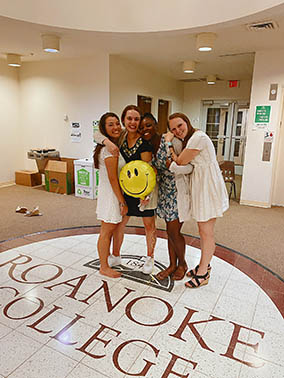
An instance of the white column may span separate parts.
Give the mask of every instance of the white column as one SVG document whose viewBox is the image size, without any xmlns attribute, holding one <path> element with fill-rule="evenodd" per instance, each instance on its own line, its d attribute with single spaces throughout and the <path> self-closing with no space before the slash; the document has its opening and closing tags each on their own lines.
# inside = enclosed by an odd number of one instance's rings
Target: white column
<svg viewBox="0 0 284 378">
<path fill-rule="evenodd" d="M 284 151 L 279 148 L 280 142 L 280 126 L 282 110 L 284 79 L 284 50 L 278 51 L 262 51 L 256 53 L 249 112 L 246 147 L 244 165 L 242 187 L 240 203 L 246 205 L 265 207 L 270 207 L 273 203 L 273 194 L 275 191 L 275 185 L 279 185 L 281 181 L 275 179 L 275 175 L 282 175 L 279 166 L 279 161 L 284 159 Z M 257 105 L 267 105 L 271 106 L 270 121 L 266 128 L 261 128 L 255 124 L 255 113 Z M 265 139 L 265 133 L 267 130 L 273 133 L 272 147 L 270 161 L 263 161 L 263 150 Z M 273 101 L 269 100 L 270 88 L 270 84 L 278 84 L 278 91 L 276 100 Z M 283 159 L 278 158 L 282 152 Z M 282 204 L 284 205 L 284 195 Z"/>
</svg>

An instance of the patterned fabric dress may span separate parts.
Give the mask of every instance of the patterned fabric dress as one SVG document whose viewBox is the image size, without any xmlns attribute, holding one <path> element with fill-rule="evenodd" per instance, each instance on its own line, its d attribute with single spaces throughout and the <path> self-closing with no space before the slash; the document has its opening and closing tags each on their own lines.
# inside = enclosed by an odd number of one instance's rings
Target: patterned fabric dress
<svg viewBox="0 0 284 378">
<path fill-rule="evenodd" d="M 165 140 L 163 135 L 162 137 L 159 148 L 156 154 L 155 158 L 153 158 L 152 163 L 156 168 L 158 172 L 157 177 L 157 183 L 159 187 L 158 198 L 157 215 L 161 218 L 168 222 L 172 221 L 178 218 L 177 197 L 177 192 L 175 182 L 175 177 L 174 173 L 170 172 L 166 166 L 166 162 L 168 154 Z"/>
<path fill-rule="evenodd" d="M 138 139 L 133 147 L 129 148 L 127 140 L 126 136 L 120 148 L 121 155 L 122 155 L 126 163 L 135 160 L 141 160 L 141 153 L 146 152 L 152 152 L 153 150 L 152 145 L 141 137 Z M 140 211 L 138 206 L 140 203 L 140 199 L 129 196 L 124 193 L 124 197 L 128 207 L 128 211 L 127 215 L 129 216 L 146 217 L 150 217 L 154 216 L 154 210 L 148 210 Z"/>
</svg>

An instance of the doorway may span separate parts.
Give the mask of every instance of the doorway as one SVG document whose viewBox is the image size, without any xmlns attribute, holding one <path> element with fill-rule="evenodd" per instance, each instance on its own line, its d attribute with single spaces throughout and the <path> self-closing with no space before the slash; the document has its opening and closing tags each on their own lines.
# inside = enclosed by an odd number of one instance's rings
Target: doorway
<svg viewBox="0 0 284 378">
<path fill-rule="evenodd" d="M 249 105 L 246 103 L 240 103 L 236 101 L 203 101 L 202 129 L 205 131 L 212 141 L 214 145 L 218 162 L 220 163 L 224 161 L 234 161 L 236 189 L 238 199 L 240 196 L 243 168 L 246 137 L 247 118 Z"/>
<path fill-rule="evenodd" d="M 167 124 L 169 108 L 169 101 L 160 99 L 158 101 L 158 133 L 161 135 L 167 132 Z"/>
<path fill-rule="evenodd" d="M 147 113 L 151 113 L 152 98 L 150 97 L 139 95 L 137 95 L 137 104 L 140 109 L 141 109 L 142 113 L 143 114 Z"/>
<path fill-rule="evenodd" d="M 211 139 L 214 145 L 218 161 L 222 161 L 226 160 L 233 161 L 238 168 L 239 174 L 242 174 L 242 169 L 244 158 L 248 108 L 248 104 L 240 104 L 237 102 L 203 101 L 203 129 Z"/>
</svg>

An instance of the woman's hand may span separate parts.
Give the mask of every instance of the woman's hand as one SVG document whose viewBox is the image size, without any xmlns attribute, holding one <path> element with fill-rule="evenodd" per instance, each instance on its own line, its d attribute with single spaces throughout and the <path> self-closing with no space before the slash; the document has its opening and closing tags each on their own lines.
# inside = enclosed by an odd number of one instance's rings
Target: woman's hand
<svg viewBox="0 0 284 378">
<path fill-rule="evenodd" d="M 144 199 L 140 199 L 140 206 L 141 206 L 145 207 L 149 202 L 150 201 L 150 197 L 148 196 L 143 200 Z"/>
<path fill-rule="evenodd" d="M 168 131 L 165 135 L 165 141 L 167 142 L 171 142 L 173 140 L 174 136 L 174 134 L 169 131 L 169 133 Z"/>
<path fill-rule="evenodd" d="M 124 216 L 128 213 L 128 207 L 126 203 L 124 203 L 120 202 L 120 213 L 123 217 Z"/>
<path fill-rule="evenodd" d="M 119 149 L 117 145 L 116 145 L 108 139 L 106 138 L 103 142 L 107 149 L 114 157 L 118 157 L 119 155 Z"/>
<path fill-rule="evenodd" d="M 169 168 L 172 162 L 172 159 L 171 158 L 167 158 L 166 162 L 166 166 L 169 170 Z"/>
</svg>

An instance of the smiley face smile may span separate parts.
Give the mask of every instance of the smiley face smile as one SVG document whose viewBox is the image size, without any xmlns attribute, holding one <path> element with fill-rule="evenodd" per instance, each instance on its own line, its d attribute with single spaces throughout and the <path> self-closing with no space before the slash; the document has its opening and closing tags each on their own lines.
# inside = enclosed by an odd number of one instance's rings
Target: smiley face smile
<svg viewBox="0 0 284 378">
<path fill-rule="evenodd" d="M 135 160 L 128 163 L 122 168 L 119 179 L 120 185 L 123 190 L 127 195 L 137 198 L 144 198 L 154 189 L 156 182 L 156 175 L 154 169 L 147 163 L 143 161 L 139 160 Z"/>
</svg>

